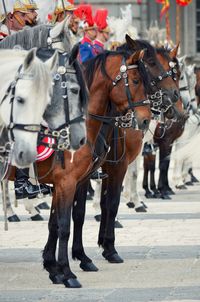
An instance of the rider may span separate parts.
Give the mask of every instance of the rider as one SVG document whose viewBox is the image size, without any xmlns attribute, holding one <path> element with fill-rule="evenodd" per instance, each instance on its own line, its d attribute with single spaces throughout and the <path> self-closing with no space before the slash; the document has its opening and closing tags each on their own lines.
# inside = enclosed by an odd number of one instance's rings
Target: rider
<svg viewBox="0 0 200 302">
<path fill-rule="evenodd" d="M 79 27 L 79 23 L 80 21 L 79 17 L 75 14 L 76 8 L 74 5 L 72 0 L 71 1 L 67 1 L 65 0 L 64 2 L 60 1 L 57 2 L 53 13 L 49 15 L 50 19 L 51 20 L 49 20 L 51 24 L 54 24 L 58 22 L 62 22 L 66 16 L 71 16 L 69 25 L 68 25 L 71 38 L 71 42 L 74 46 L 75 43 L 77 43 L 77 36 Z"/>
<path fill-rule="evenodd" d="M 37 25 L 37 20 L 38 14 L 37 12 L 38 8 L 37 3 L 33 0 L 22 0 L 19 2 L 23 3 L 27 10 L 27 12 L 25 16 L 25 19 L 26 25 L 30 26 L 34 26 Z"/>
<path fill-rule="evenodd" d="M 105 49 L 105 43 L 108 42 L 110 35 L 110 29 L 108 26 L 107 22 L 108 10 L 106 9 L 98 9 L 96 12 L 94 19 L 94 21 L 97 26 L 97 34 L 96 38 L 93 43 L 93 46 L 95 49 L 96 54 L 98 54 L 102 53 Z"/>
<path fill-rule="evenodd" d="M 3 9 L 1 6 L 0 13 L 0 40 L 1 40 L 8 35 L 20 30 L 26 25 L 25 17 L 28 12 L 27 9 L 24 4 L 20 1 L 15 1 L 14 5 L 13 7 L 9 7 L 11 6 L 6 7 L 7 11 L 7 15 L 6 16 L 4 12 L 3 14 Z"/>
</svg>

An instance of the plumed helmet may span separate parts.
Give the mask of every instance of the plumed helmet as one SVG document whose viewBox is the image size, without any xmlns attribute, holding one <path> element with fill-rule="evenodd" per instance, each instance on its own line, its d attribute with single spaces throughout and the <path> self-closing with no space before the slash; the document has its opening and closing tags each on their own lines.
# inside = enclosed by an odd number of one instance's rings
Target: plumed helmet
<svg viewBox="0 0 200 302">
<path fill-rule="evenodd" d="M 94 19 L 94 21 L 99 31 L 106 32 L 110 32 L 110 28 L 108 26 L 107 20 L 108 14 L 108 10 L 106 9 L 98 9 L 96 12 Z"/>
<path fill-rule="evenodd" d="M 74 15 L 79 18 L 82 22 L 83 31 L 84 30 L 88 30 L 94 28 L 96 28 L 92 14 L 92 9 L 91 5 L 87 4 L 82 4 L 78 6 L 74 12 Z"/>
</svg>

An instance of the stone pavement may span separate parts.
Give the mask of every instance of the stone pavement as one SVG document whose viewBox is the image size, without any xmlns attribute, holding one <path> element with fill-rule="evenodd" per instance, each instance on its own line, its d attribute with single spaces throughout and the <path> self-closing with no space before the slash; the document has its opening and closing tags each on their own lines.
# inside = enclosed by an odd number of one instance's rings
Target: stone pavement
<svg viewBox="0 0 200 302">
<path fill-rule="evenodd" d="M 92 302 L 143 302 L 152 301 L 165 302 L 200 301 L 200 185 L 196 185 L 178 193 L 170 201 L 153 199 L 144 201 L 148 204 L 148 212 L 144 214 L 137 213 L 132 209 L 127 208 L 125 200 L 121 202 L 118 218 L 123 225 L 123 229 L 116 229 L 116 246 L 121 257 L 125 260 L 123 264 L 110 264 L 101 257 L 101 250 L 97 245 L 98 223 L 93 219 L 94 211 L 91 200 L 87 202 L 87 211 L 84 232 L 84 242 L 88 256 L 92 258 L 99 271 L 95 273 L 87 273 L 80 270 L 78 262 L 71 261 L 72 270 L 77 276 L 83 287 L 79 289 L 68 289 L 61 285 L 53 285 L 48 278 L 48 274 L 42 269 L 41 258 L 41 252 L 46 242 L 47 232 L 48 210 L 42 211 L 44 222 L 31 222 L 21 202 L 16 210 L 22 221 L 18 223 L 9 223 L 9 229 L 6 233 L 3 229 L 3 215 L 0 211 L 0 302 L 21 302 L 25 301 L 50 302 L 79 302 L 83 301 Z"/>
</svg>

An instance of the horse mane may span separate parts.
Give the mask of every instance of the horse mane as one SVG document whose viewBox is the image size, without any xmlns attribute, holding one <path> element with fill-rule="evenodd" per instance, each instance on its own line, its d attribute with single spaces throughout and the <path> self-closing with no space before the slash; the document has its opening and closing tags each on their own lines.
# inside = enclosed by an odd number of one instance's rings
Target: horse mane
<svg viewBox="0 0 200 302">
<path fill-rule="evenodd" d="M 75 60 L 72 65 L 73 65 L 74 69 L 76 70 L 76 74 L 78 82 L 80 86 L 80 96 L 81 104 L 83 108 L 87 108 L 86 107 L 88 103 L 88 99 L 89 95 L 87 87 L 84 76 L 83 75 L 83 71 L 81 66 L 78 60 Z"/>
<path fill-rule="evenodd" d="M 126 59 L 128 59 L 133 52 L 128 52 L 123 49 L 121 49 L 117 51 L 104 51 L 104 52 L 89 60 L 85 63 L 84 64 L 85 70 L 84 68 L 86 80 L 89 89 L 91 87 L 94 77 L 95 72 L 100 66 L 102 74 L 111 80 L 112 80 L 107 73 L 105 68 L 106 64 L 106 59 L 107 61 L 108 56 L 122 56 Z M 142 61 L 140 60 L 137 62 L 138 66 L 138 70 L 142 79 L 146 92 L 150 87 L 150 78 Z"/>
<path fill-rule="evenodd" d="M 40 47 L 47 47 L 47 39 L 49 35 L 49 32 L 52 27 L 48 25 L 38 25 L 36 26 L 31 28 L 29 27 L 25 27 L 24 29 L 17 32 L 3 39 L 0 43 L 0 48 L 6 48 L 11 49 L 19 45 L 19 47 L 20 45 L 23 49 L 28 50 L 32 48 L 35 47 L 39 48 Z"/>
</svg>

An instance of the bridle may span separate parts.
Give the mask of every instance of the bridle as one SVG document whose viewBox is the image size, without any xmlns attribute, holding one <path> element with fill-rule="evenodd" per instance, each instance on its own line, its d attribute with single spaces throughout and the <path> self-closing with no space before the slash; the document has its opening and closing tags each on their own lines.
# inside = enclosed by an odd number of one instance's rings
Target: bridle
<svg viewBox="0 0 200 302">
<path fill-rule="evenodd" d="M 160 75 L 151 79 L 151 80 L 150 84 L 153 89 L 155 86 L 157 91 L 153 94 L 148 94 L 149 99 L 150 101 L 150 105 L 152 110 L 160 113 L 163 112 L 167 112 L 168 110 L 173 104 L 170 98 L 169 98 L 163 102 L 163 98 L 164 94 L 162 87 L 161 90 L 158 86 L 157 87 L 158 83 L 167 78 L 170 77 L 175 81 L 177 80 L 177 74 L 178 72 L 176 67 L 176 63 L 172 61 L 169 61 L 169 65 L 170 69 L 169 70 L 164 72 Z M 148 67 L 145 63 L 145 67 L 148 72 Z"/>
<path fill-rule="evenodd" d="M 62 98 L 64 106 L 65 118 L 65 123 L 61 125 L 56 129 L 52 130 L 44 127 L 42 127 L 40 133 L 39 144 L 41 144 L 53 149 L 56 150 L 62 151 L 67 150 L 70 148 L 70 125 L 76 123 L 83 121 L 84 121 L 83 115 L 81 115 L 71 120 L 70 117 L 68 92 L 66 75 L 69 74 L 76 74 L 76 70 L 71 66 L 67 65 L 68 57 L 68 53 L 64 52 L 65 53 L 59 54 L 59 66 L 53 78 L 54 86 L 55 84 L 60 82 L 60 88 L 62 92 Z M 56 142 L 52 144 L 43 142 L 42 139 L 46 136 L 56 139 L 55 140 Z M 62 140 L 62 143 L 59 141 Z"/>
<path fill-rule="evenodd" d="M 13 143 L 15 140 L 14 134 L 13 130 L 18 130 L 28 132 L 35 133 L 40 131 L 40 125 L 38 124 L 23 124 L 15 123 L 13 114 L 15 98 L 16 86 L 19 79 L 22 80 L 29 80 L 33 78 L 33 75 L 31 74 L 26 73 L 22 72 L 22 65 L 20 65 L 20 66 L 15 77 L 14 81 L 12 81 L 7 89 L 3 98 L 0 103 L 0 107 L 9 95 L 10 95 L 11 110 L 10 111 L 10 121 L 8 126 L 7 127 L 10 133 L 10 136 Z"/>
<path fill-rule="evenodd" d="M 113 81 L 110 77 L 112 83 L 111 92 L 113 88 L 114 89 L 121 80 L 124 80 L 124 84 L 127 98 L 128 102 L 128 106 L 121 115 L 119 115 L 114 117 L 95 115 L 97 114 L 88 113 L 90 117 L 91 117 L 96 120 L 103 122 L 103 123 L 112 124 L 116 127 L 123 128 L 128 128 L 132 127 L 135 128 L 137 124 L 136 119 L 134 113 L 134 108 L 142 106 L 146 106 L 150 104 L 150 100 L 146 99 L 135 102 L 133 102 L 132 96 L 130 90 L 128 80 L 128 75 L 127 71 L 133 69 L 137 69 L 138 65 L 135 64 L 131 65 L 126 65 L 126 61 L 124 55 L 122 58 L 122 63 L 120 67 L 120 72 Z"/>
</svg>

